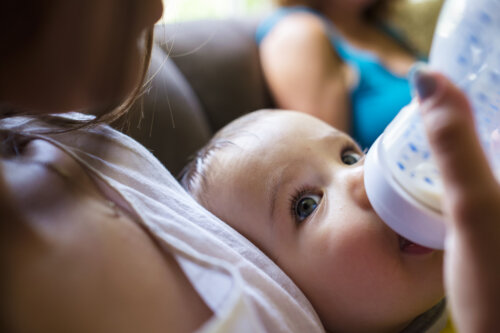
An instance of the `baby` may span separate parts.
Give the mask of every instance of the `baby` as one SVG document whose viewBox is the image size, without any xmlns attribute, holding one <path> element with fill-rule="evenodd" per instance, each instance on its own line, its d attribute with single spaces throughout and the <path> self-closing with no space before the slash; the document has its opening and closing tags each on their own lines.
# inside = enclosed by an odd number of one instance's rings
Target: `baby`
<svg viewBox="0 0 500 333">
<path fill-rule="evenodd" d="M 288 111 L 276 112 L 263 110 L 255 112 L 238 119 L 223 128 L 186 168 L 181 181 L 194 198 L 214 214 L 237 230 L 255 244 L 284 270 L 305 294 L 317 312 L 327 331 L 342 332 L 424 332 L 435 323 L 443 312 L 442 252 L 428 249 L 408 241 L 387 227 L 372 209 L 365 192 L 363 180 L 363 153 L 351 138 L 320 120 L 302 113 Z"/>
</svg>

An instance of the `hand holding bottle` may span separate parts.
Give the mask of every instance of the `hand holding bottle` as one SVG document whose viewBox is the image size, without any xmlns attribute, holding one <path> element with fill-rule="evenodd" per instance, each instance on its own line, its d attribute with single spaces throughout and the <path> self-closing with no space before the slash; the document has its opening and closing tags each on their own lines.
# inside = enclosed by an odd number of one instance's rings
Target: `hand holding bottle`
<svg viewBox="0 0 500 333">
<path fill-rule="evenodd" d="M 500 186 L 494 176 L 476 133 L 470 104 L 464 94 L 443 76 L 420 69 L 414 76 L 414 83 L 421 102 L 421 113 L 431 149 L 442 177 L 444 194 L 442 200 L 443 213 L 447 226 L 445 245 L 445 284 L 454 322 L 460 332 L 493 332 L 498 330 L 498 311 L 500 304 Z"/>
</svg>

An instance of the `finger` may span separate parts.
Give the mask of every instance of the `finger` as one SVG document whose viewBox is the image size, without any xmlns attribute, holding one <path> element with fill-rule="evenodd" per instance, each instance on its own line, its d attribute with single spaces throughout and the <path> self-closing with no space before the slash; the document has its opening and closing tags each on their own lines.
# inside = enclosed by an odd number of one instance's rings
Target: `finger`
<svg viewBox="0 0 500 333">
<path fill-rule="evenodd" d="M 418 69 L 414 76 L 413 81 L 421 102 L 421 112 L 426 131 L 433 154 L 442 175 L 446 195 L 452 197 L 448 201 L 453 209 L 459 209 L 462 215 L 474 215 L 479 207 L 476 202 L 485 202 L 484 197 L 489 193 L 497 192 L 498 186 L 489 165 L 476 133 L 473 116 L 470 104 L 463 93 L 443 76 L 424 69 Z"/>
</svg>

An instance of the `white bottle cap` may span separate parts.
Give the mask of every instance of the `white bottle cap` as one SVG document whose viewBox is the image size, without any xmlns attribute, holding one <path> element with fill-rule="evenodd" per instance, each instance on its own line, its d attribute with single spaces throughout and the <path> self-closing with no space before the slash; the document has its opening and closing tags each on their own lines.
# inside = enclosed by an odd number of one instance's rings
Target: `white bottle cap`
<svg viewBox="0 0 500 333">
<path fill-rule="evenodd" d="M 387 225 L 397 233 L 413 242 L 426 247 L 437 249 L 443 249 L 446 230 L 444 220 L 441 214 L 419 202 L 397 182 L 391 173 L 390 169 L 387 164 L 388 159 L 384 155 L 383 145 L 381 143 L 385 134 L 382 134 L 375 142 L 368 152 L 364 166 L 364 179 L 365 187 L 369 201 L 376 212 Z"/>
</svg>

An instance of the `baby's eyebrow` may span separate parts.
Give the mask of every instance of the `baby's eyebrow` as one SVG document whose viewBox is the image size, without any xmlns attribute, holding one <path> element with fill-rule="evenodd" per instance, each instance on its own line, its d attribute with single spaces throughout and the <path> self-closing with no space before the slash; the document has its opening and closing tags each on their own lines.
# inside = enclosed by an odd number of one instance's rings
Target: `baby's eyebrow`
<svg viewBox="0 0 500 333">
<path fill-rule="evenodd" d="M 297 165 L 300 165 L 300 161 L 306 159 L 302 159 L 298 160 L 295 160 L 288 163 L 284 166 L 276 170 L 271 177 L 266 187 L 267 199 L 271 202 L 270 206 L 269 215 L 273 222 L 273 218 L 276 204 L 280 190 L 284 185 L 290 183 L 294 179 L 295 175 L 292 171 L 297 168 Z"/>
<path fill-rule="evenodd" d="M 288 162 L 288 163 L 280 168 L 275 169 L 265 187 L 266 196 L 267 202 L 270 202 L 269 214 L 271 221 L 274 221 L 273 217 L 274 217 L 275 208 L 279 193 L 281 188 L 292 181 L 296 177 L 298 166 L 303 165 L 309 160 L 305 157 L 301 157 Z M 346 140 L 354 142 L 350 136 L 336 129 L 332 129 L 331 131 L 316 138 L 318 142 L 321 141 L 329 145 L 339 140 Z"/>
<path fill-rule="evenodd" d="M 323 140 L 328 141 L 326 142 L 331 143 L 335 142 L 340 139 L 349 141 L 353 141 L 354 144 L 356 144 L 350 135 L 347 134 L 341 131 L 334 129 L 336 130 L 333 130 L 326 135 L 325 135 Z"/>
</svg>

